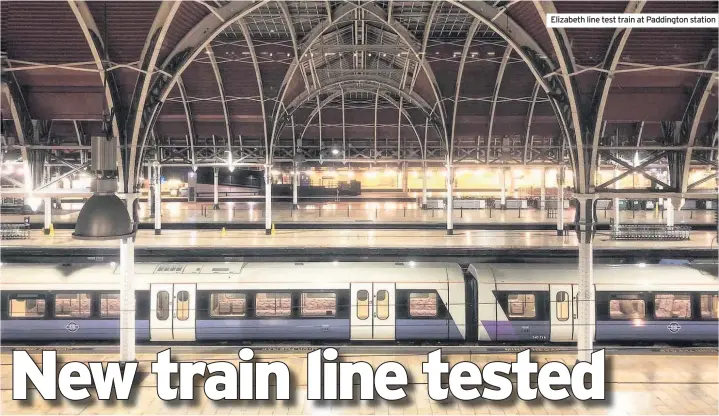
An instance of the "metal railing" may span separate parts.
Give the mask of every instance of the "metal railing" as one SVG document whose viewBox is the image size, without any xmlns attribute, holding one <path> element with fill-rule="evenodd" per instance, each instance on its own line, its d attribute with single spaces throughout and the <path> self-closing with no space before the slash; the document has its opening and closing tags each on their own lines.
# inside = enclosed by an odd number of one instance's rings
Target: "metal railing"
<svg viewBox="0 0 719 416">
<path fill-rule="evenodd" d="M 9 240 L 28 239 L 30 235 L 30 228 L 29 223 L 4 223 L 0 225 L 0 240 Z"/>
<path fill-rule="evenodd" d="M 672 241 L 689 240 L 691 228 L 687 226 L 645 225 L 631 224 L 621 224 L 612 228 L 611 234 L 611 238 L 615 240 L 647 240 Z"/>
</svg>

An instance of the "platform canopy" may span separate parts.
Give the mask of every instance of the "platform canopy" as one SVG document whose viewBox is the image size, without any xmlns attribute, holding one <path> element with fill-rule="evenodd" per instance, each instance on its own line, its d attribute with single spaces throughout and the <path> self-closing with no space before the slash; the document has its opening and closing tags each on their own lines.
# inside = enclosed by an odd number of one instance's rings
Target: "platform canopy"
<svg viewBox="0 0 719 416">
<path fill-rule="evenodd" d="M 4 175 L 14 186 L 32 177 L 32 189 L 43 188 L 44 168 L 78 172 L 87 168 L 90 136 L 102 135 L 102 113 L 114 108 L 113 132 L 122 143 L 121 179 L 127 192 L 136 186 L 146 160 L 191 166 L 241 165 L 290 170 L 297 159 L 307 166 L 347 166 L 498 165 L 566 166 L 573 170 L 575 191 L 582 194 L 612 190 L 617 178 L 636 173 L 650 179 L 651 191 L 685 194 L 713 177 L 717 161 L 717 29 L 547 29 L 544 16 L 553 12 L 634 13 L 717 13 L 717 2 L 383 1 L 321 1 L 85 2 L 72 0 L 68 2 L 8 2 L 2 6 L 2 129 L 6 162 L 18 163 L 25 178 L 12 174 Z M 615 178 L 597 177 L 598 167 L 617 168 Z M 706 169 L 706 174 L 697 178 L 695 168 Z"/>
</svg>

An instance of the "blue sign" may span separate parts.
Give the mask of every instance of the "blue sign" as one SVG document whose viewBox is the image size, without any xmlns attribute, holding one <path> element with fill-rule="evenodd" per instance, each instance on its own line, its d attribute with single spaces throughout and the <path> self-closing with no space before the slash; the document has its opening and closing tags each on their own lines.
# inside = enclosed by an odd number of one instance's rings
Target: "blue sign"
<svg viewBox="0 0 719 416">
<path fill-rule="evenodd" d="M 166 178 L 163 176 L 161 176 L 160 179 L 161 184 L 166 182 Z"/>
</svg>

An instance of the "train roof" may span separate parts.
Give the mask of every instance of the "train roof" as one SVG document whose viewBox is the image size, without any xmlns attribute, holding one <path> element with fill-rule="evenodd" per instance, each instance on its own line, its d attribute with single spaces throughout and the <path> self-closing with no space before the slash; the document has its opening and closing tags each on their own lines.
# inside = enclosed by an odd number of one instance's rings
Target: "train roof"
<svg viewBox="0 0 719 416">
<path fill-rule="evenodd" d="M 716 285 L 719 289 L 719 281 L 707 268 L 695 267 L 688 265 L 660 265 L 627 264 L 623 265 L 594 265 L 593 270 L 594 284 L 652 284 L 656 285 L 699 284 Z M 476 263 L 470 265 L 469 271 L 482 283 L 553 283 L 562 284 L 579 283 L 578 266 L 574 264 L 488 264 Z"/>
<path fill-rule="evenodd" d="M 221 282 L 298 283 L 309 282 L 316 283 L 318 279 L 330 279 L 335 283 L 387 281 L 401 282 L 463 282 L 464 277 L 461 268 L 456 263 L 392 262 L 383 262 L 275 263 L 222 262 L 210 263 L 175 263 L 136 263 L 134 272 L 136 283 L 163 282 L 178 283 L 193 282 L 204 283 Z M 72 283 L 105 284 L 119 281 L 120 265 L 114 264 L 75 264 L 69 265 L 47 264 L 4 264 L 0 270 L 2 277 L 2 284 Z M 391 270 L 391 277 L 387 275 Z"/>
</svg>

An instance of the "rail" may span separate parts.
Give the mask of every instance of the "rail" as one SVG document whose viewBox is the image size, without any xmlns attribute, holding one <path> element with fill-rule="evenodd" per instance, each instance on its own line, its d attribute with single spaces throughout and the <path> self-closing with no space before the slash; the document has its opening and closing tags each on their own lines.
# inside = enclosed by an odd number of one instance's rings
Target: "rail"
<svg viewBox="0 0 719 416">
<path fill-rule="evenodd" d="M 676 241 L 689 240 L 691 228 L 687 226 L 648 225 L 628 224 L 621 224 L 612 227 L 611 238 L 615 240 L 647 240 L 670 241 Z"/>
</svg>

